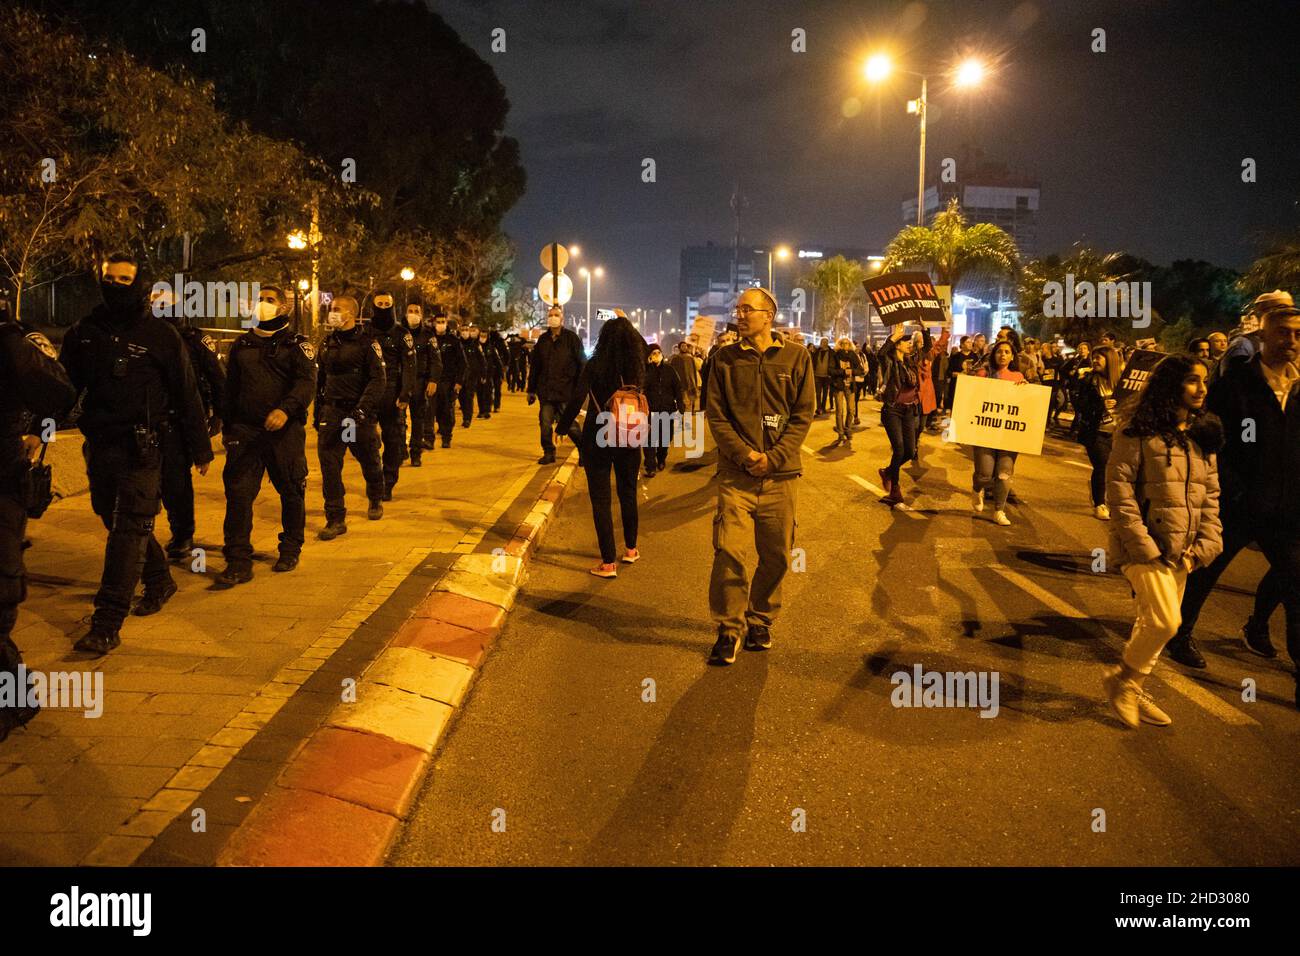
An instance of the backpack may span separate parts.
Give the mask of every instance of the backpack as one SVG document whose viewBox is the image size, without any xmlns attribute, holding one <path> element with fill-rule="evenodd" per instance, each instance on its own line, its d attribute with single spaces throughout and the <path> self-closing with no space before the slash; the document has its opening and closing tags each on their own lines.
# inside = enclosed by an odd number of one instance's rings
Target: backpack
<svg viewBox="0 0 1300 956">
<path fill-rule="evenodd" d="M 649 432 L 649 403 L 644 393 L 639 387 L 621 384 L 619 389 L 614 392 L 605 407 L 616 430 L 616 448 L 643 448 L 648 444 Z"/>
</svg>

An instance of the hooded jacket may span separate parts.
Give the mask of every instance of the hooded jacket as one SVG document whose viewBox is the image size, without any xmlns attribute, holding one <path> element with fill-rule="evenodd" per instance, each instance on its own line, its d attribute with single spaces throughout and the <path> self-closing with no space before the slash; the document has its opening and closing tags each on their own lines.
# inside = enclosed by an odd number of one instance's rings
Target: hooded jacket
<svg viewBox="0 0 1300 956">
<path fill-rule="evenodd" d="M 1216 416 L 1208 415 L 1188 429 L 1186 447 L 1167 443 L 1163 436 L 1134 436 L 1117 431 L 1107 465 L 1106 502 L 1111 512 L 1108 554 L 1117 566 L 1161 561 L 1175 567 L 1183 554 L 1190 551 L 1200 568 L 1207 565 L 1222 552 L 1222 529 L 1219 512 L 1220 492 L 1216 452 L 1223 442 L 1223 429 Z"/>
</svg>

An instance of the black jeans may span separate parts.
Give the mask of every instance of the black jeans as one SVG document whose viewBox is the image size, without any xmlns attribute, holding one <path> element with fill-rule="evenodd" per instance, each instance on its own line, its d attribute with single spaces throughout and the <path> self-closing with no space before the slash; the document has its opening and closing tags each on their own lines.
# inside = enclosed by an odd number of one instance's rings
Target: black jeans
<svg viewBox="0 0 1300 956">
<path fill-rule="evenodd" d="M 350 451 L 361 467 L 365 481 L 367 499 L 373 502 L 381 500 L 385 489 L 385 479 L 380 456 L 378 427 L 374 422 L 355 423 L 355 429 L 346 442 L 342 420 L 347 415 L 340 410 L 328 406 L 321 410 L 321 426 L 318 431 L 318 452 L 327 522 L 341 521 L 346 518 L 345 489 L 342 473 L 346 452 Z"/>
<path fill-rule="evenodd" d="M 196 529 L 194 497 L 191 469 L 193 464 L 185 444 L 181 429 L 176 425 L 171 425 L 161 433 L 162 470 L 161 481 L 163 507 L 166 513 L 173 540 L 182 542 L 193 538 Z"/>
<path fill-rule="evenodd" d="M 1092 503 L 1094 507 L 1105 503 L 1106 467 L 1112 444 L 1112 433 L 1097 431 L 1083 444 L 1092 468 L 1090 487 Z"/>
<path fill-rule="evenodd" d="M 1285 608 L 1287 649 L 1295 666 L 1300 659 L 1300 540 L 1290 540 L 1282 530 L 1271 528 L 1262 530 L 1240 521 L 1224 522 L 1223 551 L 1211 564 L 1194 572 L 1189 576 L 1181 608 L 1182 621 L 1177 635 L 1185 637 L 1192 633 L 1202 608 L 1219 577 L 1237 555 L 1252 542 L 1257 542 L 1270 565 L 1270 571 L 1261 582 L 1263 605 L 1257 595 L 1256 610 L 1274 607 L 1273 601 L 1280 601 Z"/>
<path fill-rule="evenodd" d="M 381 458 L 386 488 L 391 491 L 398 481 L 401 465 L 408 455 L 406 443 L 406 410 L 398 408 L 395 395 L 384 396 L 380 404 L 378 419 L 382 446 Z"/>
<path fill-rule="evenodd" d="M 892 456 L 886 472 L 890 479 L 897 482 L 901 466 L 912 459 L 916 454 L 920 405 L 915 403 L 908 405 L 883 405 L 881 412 L 881 422 L 890 441 Z"/>
<path fill-rule="evenodd" d="M 223 473 L 227 504 L 224 525 L 224 556 L 228 565 L 246 568 L 251 567 L 253 552 L 250 539 L 253 520 L 253 505 L 260 491 L 263 475 L 267 474 L 281 501 L 281 532 L 279 536 L 279 554 L 298 557 L 303 547 L 305 528 L 305 492 L 308 467 L 305 452 L 305 425 L 296 421 L 290 421 L 277 432 L 236 426 L 227 431 L 224 442 L 227 458 Z"/>
<path fill-rule="evenodd" d="M 830 377 L 815 377 L 816 414 L 822 414 L 828 411 L 828 406 L 830 398 Z"/>
<path fill-rule="evenodd" d="M 474 404 L 476 395 L 479 394 L 480 384 L 475 381 L 464 385 L 457 398 L 462 418 L 461 425 L 466 428 L 470 427 L 474 413 Z"/>
<path fill-rule="evenodd" d="M 562 415 L 564 408 L 564 403 L 547 401 L 539 399 L 539 423 L 541 447 L 545 455 L 555 455 L 554 432 L 556 422 Z"/>
<path fill-rule="evenodd" d="M 625 546 L 629 549 L 636 549 L 638 529 L 637 477 L 641 458 L 641 450 L 637 448 L 583 448 L 583 458 L 594 521 L 603 564 L 615 563 L 616 555 L 609 471 L 613 470 L 620 508 Z"/>
<path fill-rule="evenodd" d="M 435 404 L 435 414 L 438 436 L 445 442 L 450 443 L 456 424 L 456 408 L 457 400 L 454 383 L 444 382 L 440 384 L 433 400 Z M 428 434 L 432 438 L 432 429 Z"/>
<path fill-rule="evenodd" d="M 413 460 L 419 460 L 423 451 L 422 442 L 427 438 L 431 440 L 431 422 L 434 399 L 425 398 L 425 388 L 427 383 L 417 382 L 417 386 L 410 405 L 410 431 L 409 450 Z"/>
<path fill-rule="evenodd" d="M 173 583 L 165 554 L 153 533 L 155 520 L 161 506 L 161 452 L 148 461 L 141 459 L 132 436 L 115 440 L 87 440 L 83 449 L 87 464 L 92 509 L 109 531 L 100 588 L 94 599 L 93 625 L 117 631 L 127 615 L 137 585 L 143 576 L 145 591 L 155 595 Z"/>
</svg>

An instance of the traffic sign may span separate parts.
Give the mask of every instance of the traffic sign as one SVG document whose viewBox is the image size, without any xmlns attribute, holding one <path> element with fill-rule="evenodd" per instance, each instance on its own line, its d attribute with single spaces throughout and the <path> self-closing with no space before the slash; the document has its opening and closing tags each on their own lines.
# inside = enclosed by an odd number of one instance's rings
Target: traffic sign
<svg viewBox="0 0 1300 956">
<path fill-rule="evenodd" d="M 559 273 L 559 297 L 557 302 L 553 294 L 554 285 L 552 272 L 547 272 L 542 277 L 537 286 L 538 293 L 541 299 L 549 305 L 564 305 L 572 298 L 573 290 L 572 280 L 562 272 Z"/>
<path fill-rule="evenodd" d="M 542 249 L 540 256 L 541 266 L 548 272 L 562 272 L 568 263 L 569 253 L 564 245 L 557 243 L 550 243 Z"/>
</svg>

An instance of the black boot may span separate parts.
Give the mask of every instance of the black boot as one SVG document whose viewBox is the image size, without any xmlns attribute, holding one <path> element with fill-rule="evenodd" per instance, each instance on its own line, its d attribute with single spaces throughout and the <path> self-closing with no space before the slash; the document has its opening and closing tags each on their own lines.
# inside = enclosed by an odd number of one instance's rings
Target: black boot
<svg viewBox="0 0 1300 956">
<path fill-rule="evenodd" d="M 174 562 L 184 561 L 190 558 L 193 545 L 193 539 L 188 537 L 183 539 L 174 537 L 166 546 L 165 550 L 167 559 Z"/>
<path fill-rule="evenodd" d="M 132 612 L 136 616 L 149 616 L 159 612 L 168 600 L 177 592 L 178 588 L 174 581 L 170 580 L 159 590 L 151 592 L 147 587 L 140 600 L 136 604 Z"/>
<path fill-rule="evenodd" d="M 1193 637 L 1189 634 L 1179 632 L 1169 641 L 1166 647 L 1167 655 L 1175 661 L 1187 667 L 1195 669 L 1203 669 L 1207 668 L 1207 663 L 1197 647 Z"/>
<path fill-rule="evenodd" d="M 1262 625 L 1256 624 L 1252 615 L 1243 626 L 1243 636 L 1248 649 L 1253 653 L 1268 659 L 1276 658 L 1277 652 L 1271 641 L 1267 621 Z"/>
<path fill-rule="evenodd" d="M 103 656 L 120 645 L 120 637 L 117 630 L 92 623 L 90 631 L 74 644 L 74 649 L 77 650 Z"/>
<path fill-rule="evenodd" d="M 341 518 L 336 520 L 329 520 L 325 528 L 318 533 L 319 540 L 332 540 L 343 534 L 347 533 L 347 526 L 344 519 Z"/>
</svg>

